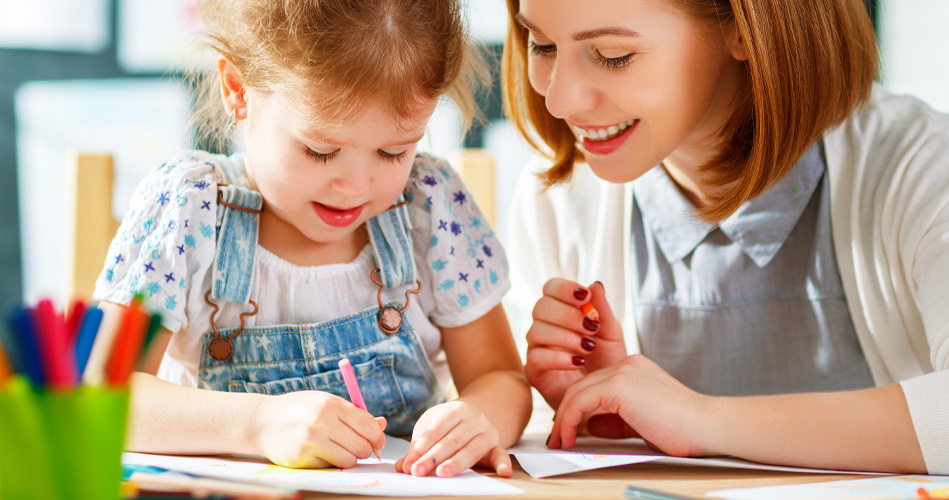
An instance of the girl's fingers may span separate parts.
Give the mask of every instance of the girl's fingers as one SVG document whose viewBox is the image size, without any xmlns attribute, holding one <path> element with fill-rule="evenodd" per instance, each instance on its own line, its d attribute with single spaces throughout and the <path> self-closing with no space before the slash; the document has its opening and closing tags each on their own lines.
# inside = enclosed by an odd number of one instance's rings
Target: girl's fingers
<svg viewBox="0 0 949 500">
<path fill-rule="evenodd" d="M 346 426 L 344 429 L 329 434 L 331 440 L 347 451 L 347 453 L 353 456 L 354 460 L 368 458 L 376 449 L 375 445 L 367 439 Z"/>
<path fill-rule="evenodd" d="M 386 422 L 384 417 L 372 417 L 369 413 L 358 409 L 352 411 L 345 411 L 340 413 L 338 417 L 342 423 L 349 427 L 356 435 L 366 441 L 373 452 L 381 450 L 385 443 L 385 436 L 383 430 Z"/>
<path fill-rule="evenodd" d="M 499 477 L 510 478 L 512 475 L 512 464 L 510 456 L 506 449 L 499 446 L 492 449 L 489 453 L 487 460 L 490 465 L 490 467 L 494 469 Z"/>
<path fill-rule="evenodd" d="M 483 433 L 479 432 L 479 424 L 476 419 L 465 419 L 461 421 L 440 439 L 431 445 L 427 451 L 421 455 L 417 462 L 410 467 L 412 475 L 419 477 L 423 477 L 434 471 L 437 467 L 444 471 L 446 468 L 440 465 L 454 456 L 477 440 Z M 471 462 L 466 464 L 463 468 L 467 468 L 474 464 L 488 450 L 488 445 L 484 444 L 480 454 L 475 457 Z M 456 470 L 445 474 L 453 475 L 461 469 Z M 467 457 L 461 454 L 463 460 Z"/>
<path fill-rule="evenodd" d="M 356 465 L 358 457 L 364 453 L 360 452 L 354 452 L 353 447 L 354 442 L 360 441 L 365 450 L 370 450 L 362 458 L 368 457 L 371 452 L 371 448 L 365 440 L 359 440 L 344 431 L 330 438 L 328 438 L 320 444 L 320 451 L 319 456 L 335 467 L 344 468 L 350 468 Z"/>
<path fill-rule="evenodd" d="M 474 436 L 463 446 L 453 451 L 451 455 L 446 457 L 440 461 L 435 470 L 435 474 L 439 477 L 451 477 L 456 475 L 478 463 L 488 452 L 497 441 L 484 432 Z"/>
<path fill-rule="evenodd" d="M 446 411 L 437 406 L 429 410 L 438 409 L 437 417 L 430 422 L 418 436 L 413 436 L 412 440 L 403 462 L 403 471 L 408 472 L 412 471 L 416 462 L 437 443 L 441 441 L 448 433 L 462 421 L 458 412 Z M 416 424 L 417 430 L 420 424 Z"/>
</svg>

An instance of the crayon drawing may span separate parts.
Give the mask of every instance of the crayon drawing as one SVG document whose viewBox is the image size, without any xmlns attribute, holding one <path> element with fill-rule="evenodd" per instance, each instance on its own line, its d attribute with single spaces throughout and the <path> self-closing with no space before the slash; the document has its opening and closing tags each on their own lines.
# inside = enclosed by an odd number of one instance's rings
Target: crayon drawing
<svg viewBox="0 0 949 500">
<path fill-rule="evenodd" d="M 238 456 L 232 455 L 209 457 L 176 456 L 133 453 L 123 453 L 123 466 L 136 467 L 148 466 L 170 471 L 182 472 L 205 477 L 268 485 L 294 490 L 386 496 L 421 496 L 434 495 L 459 496 L 510 495 L 524 493 L 521 489 L 469 470 L 453 478 L 424 477 L 418 478 L 394 471 L 394 463 L 407 452 L 409 442 L 387 435 L 387 445 L 382 451 L 382 462 L 374 457 L 362 460 L 352 469 L 294 469 L 277 466 L 259 457 Z"/>
</svg>

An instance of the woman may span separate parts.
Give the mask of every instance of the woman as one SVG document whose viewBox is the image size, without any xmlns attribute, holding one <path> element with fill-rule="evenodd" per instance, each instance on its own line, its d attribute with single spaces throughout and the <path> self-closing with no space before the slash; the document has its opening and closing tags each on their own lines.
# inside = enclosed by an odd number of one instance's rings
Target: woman
<svg viewBox="0 0 949 500">
<path fill-rule="evenodd" d="M 949 474 L 949 309 L 941 307 L 949 279 L 949 120 L 915 99 L 890 95 L 872 83 L 879 63 L 872 26 L 861 0 L 814 2 L 759 0 L 617 0 L 589 5 L 563 0 L 508 0 L 510 20 L 503 64 L 508 112 L 527 139 L 551 159 L 537 175 L 523 178 L 515 197 L 510 249 L 516 300 L 527 299 L 533 307 L 526 363 L 528 378 L 557 412 L 549 447 L 570 447 L 579 428 L 604 437 L 639 436 L 673 456 L 731 455 L 762 462 L 822 468 Z M 600 315 L 581 311 L 589 302 Z"/>
</svg>

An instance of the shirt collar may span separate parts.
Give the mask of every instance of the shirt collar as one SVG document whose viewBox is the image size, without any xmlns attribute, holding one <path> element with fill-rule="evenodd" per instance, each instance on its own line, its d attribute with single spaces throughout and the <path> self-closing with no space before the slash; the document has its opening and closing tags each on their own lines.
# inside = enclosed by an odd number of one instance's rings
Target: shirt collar
<svg viewBox="0 0 949 500">
<path fill-rule="evenodd" d="M 825 169 L 819 144 L 815 143 L 801 157 L 788 175 L 757 197 L 744 203 L 737 211 L 718 225 L 702 221 L 694 215 L 695 207 L 681 192 L 663 167 L 655 167 L 633 182 L 634 197 L 643 217 L 668 261 L 674 262 L 686 258 L 717 226 L 759 267 L 765 266 L 777 253 L 790 234 L 811 198 Z"/>
</svg>

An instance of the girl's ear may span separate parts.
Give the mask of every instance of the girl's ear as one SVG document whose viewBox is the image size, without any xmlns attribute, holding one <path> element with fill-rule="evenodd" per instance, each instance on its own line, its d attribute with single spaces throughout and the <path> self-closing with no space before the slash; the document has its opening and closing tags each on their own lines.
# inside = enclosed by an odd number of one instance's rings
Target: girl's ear
<svg viewBox="0 0 949 500">
<path fill-rule="evenodd" d="M 747 47 L 744 39 L 738 29 L 737 24 L 733 19 L 725 28 L 726 42 L 733 58 L 740 61 L 747 61 L 749 58 Z"/>
<path fill-rule="evenodd" d="M 242 76 L 234 64 L 223 55 L 219 55 L 217 59 L 217 65 L 220 77 L 222 97 L 225 108 L 228 114 L 235 111 L 235 119 L 239 121 L 247 117 L 247 104 L 245 98 L 245 90 Z"/>
</svg>

